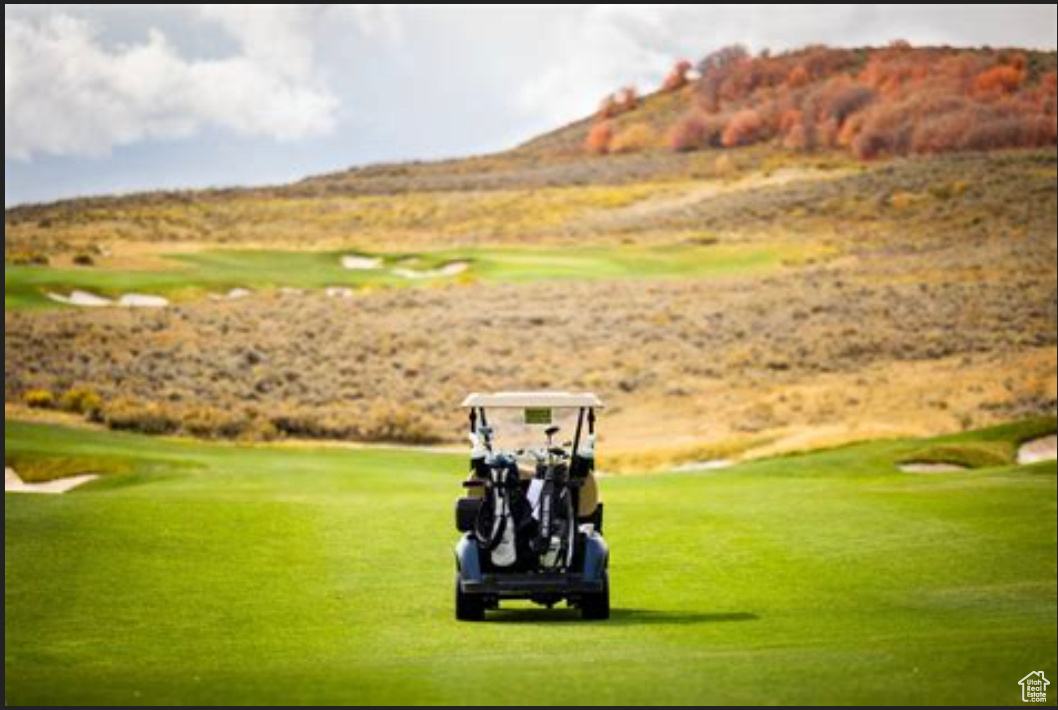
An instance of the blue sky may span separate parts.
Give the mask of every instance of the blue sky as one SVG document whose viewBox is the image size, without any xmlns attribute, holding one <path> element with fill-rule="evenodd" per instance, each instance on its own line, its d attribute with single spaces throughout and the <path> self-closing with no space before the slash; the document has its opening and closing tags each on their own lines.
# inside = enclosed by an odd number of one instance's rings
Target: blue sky
<svg viewBox="0 0 1058 710">
<path fill-rule="evenodd" d="M 169 188 L 283 183 L 308 175 L 374 162 L 449 157 L 502 149 L 590 112 L 604 94 L 627 83 L 651 90 L 677 58 L 695 60 L 718 47 L 740 41 L 754 49 L 785 49 L 812 43 L 847 45 L 882 44 L 901 37 L 917 44 L 989 45 L 1055 49 L 1058 19 L 1054 5 L 13 5 L 5 5 L 5 205 L 44 201 L 70 196 Z"/>
</svg>

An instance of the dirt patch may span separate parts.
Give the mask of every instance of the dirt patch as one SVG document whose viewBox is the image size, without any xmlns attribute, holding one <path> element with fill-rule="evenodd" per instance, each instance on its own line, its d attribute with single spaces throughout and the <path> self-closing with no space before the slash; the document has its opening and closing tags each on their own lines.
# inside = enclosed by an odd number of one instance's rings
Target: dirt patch
<svg viewBox="0 0 1058 710">
<path fill-rule="evenodd" d="M 899 465 L 900 470 L 906 473 L 929 474 L 937 474 L 963 472 L 969 470 L 967 467 L 955 464 L 948 463 L 926 462 L 912 462 Z"/>
<path fill-rule="evenodd" d="M 5 468 L 5 493 L 30 493 L 55 495 L 64 493 L 97 479 L 100 476 L 93 474 L 84 474 L 42 483 L 25 483 L 17 473 L 12 468 Z"/>
<path fill-rule="evenodd" d="M 1017 459 L 1018 464 L 1025 465 L 1039 462 L 1056 460 L 1058 457 L 1058 435 L 1051 435 L 1027 442 L 1019 448 Z"/>
</svg>

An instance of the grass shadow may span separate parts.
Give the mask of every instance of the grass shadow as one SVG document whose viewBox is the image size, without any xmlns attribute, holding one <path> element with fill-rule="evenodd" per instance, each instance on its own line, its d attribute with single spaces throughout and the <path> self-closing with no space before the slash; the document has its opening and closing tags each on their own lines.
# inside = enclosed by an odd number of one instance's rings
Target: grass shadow
<svg viewBox="0 0 1058 710">
<path fill-rule="evenodd" d="M 609 620 L 591 623 L 602 623 L 617 626 L 646 625 L 687 625 L 760 620 L 758 615 L 749 612 L 719 613 L 632 609 L 613 609 Z M 579 610 L 570 608 L 554 609 L 530 608 L 509 608 L 487 613 L 486 621 L 498 623 L 533 624 L 583 622 Z"/>
</svg>

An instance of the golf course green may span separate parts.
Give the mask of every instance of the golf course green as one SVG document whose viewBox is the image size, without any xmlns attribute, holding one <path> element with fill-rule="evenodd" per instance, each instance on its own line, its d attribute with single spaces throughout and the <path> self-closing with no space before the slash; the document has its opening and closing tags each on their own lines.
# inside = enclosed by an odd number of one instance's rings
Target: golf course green
<svg viewBox="0 0 1058 710">
<path fill-rule="evenodd" d="M 70 471 L 81 461 L 116 472 L 62 496 L 5 494 L 5 704 L 358 703 L 1020 704 L 1018 680 L 1034 670 L 1055 678 L 1058 557 L 1055 462 L 1013 466 L 1015 444 L 1054 429 L 1053 418 L 931 441 L 885 441 L 750 463 L 725 470 L 607 478 L 602 481 L 611 551 L 613 618 L 585 623 L 574 610 L 513 604 L 475 625 L 453 620 L 453 504 L 467 463 L 461 455 L 390 449 L 212 444 L 5 421 L 5 462 L 28 472 L 61 458 Z M 896 463 L 932 446 L 951 452 L 989 450 L 1008 464 L 945 474 L 902 474 Z"/>
<path fill-rule="evenodd" d="M 541 248 L 490 247 L 440 250 L 426 253 L 388 253 L 277 251 L 209 251 L 169 256 L 172 268 L 135 270 L 89 267 L 59 268 L 5 264 L 5 309 L 60 307 L 48 294 L 64 295 L 76 290 L 114 298 L 128 293 L 158 295 L 181 301 L 236 289 L 402 287 L 474 280 L 494 281 L 503 283 L 566 279 L 662 278 L 669 277 L 710 277 L 766 271 L 806 257 L 812 252 L 787 245 L 697 244 L 682 243 L 651 247 L 635 246 Z M 344 269 L 341 259 L 348 256 L 377 260 L 376 268 Z M 454 264 L 464 269 L 445 274 L 443 267 Z"/>
</svg>

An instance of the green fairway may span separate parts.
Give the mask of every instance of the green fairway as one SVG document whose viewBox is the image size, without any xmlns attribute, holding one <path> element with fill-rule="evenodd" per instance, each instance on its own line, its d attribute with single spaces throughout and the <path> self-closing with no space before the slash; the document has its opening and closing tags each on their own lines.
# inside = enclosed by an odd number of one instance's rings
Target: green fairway
<svg viewBox="0 0 1058 710">
<path fill-rule="evenodd" d="M 426 253 L 376 254 L 381 261 L 379 269 L 353 270 L 343 268 L 342 258 L 357 252 L 216 251 L 172 256 L 173 269 L 126 271 L 91 268 L 60 269 L 47 267 L 5 265 L 5 309 L 57 306 L 46 294 L 50 293 L 65 295 L 76 289 L 114 298 L 127 293 L 161 295 L 175 299 L 200 297 L 209 293 L 222 294 L 234 288 L 273 289 L 283 287 L 307 289 L 376 286 L 400 287 L 481 279 L 505 282 L 557 279 L 587 279 L 664 277 L 711 277 L 772 269 L 803 256 L 802 251 L 788 246 L 702 245 L 683 244 L 658 247 L 578 247 L 541 249 L 525 248 L 488 248 L 445 250 Z M 466 271 L 447 275 L 437 272 L 443 265 L 466 262 Z"/>
<path fill-rule="evenodd" d="M 5 494 L 5 703 L 502 703 L 1019 704 L 1021 677 L 1041 669 L 1052 682 L 1056 674 L 1056 465 L 994 467 L 947 475 L 903 475 L 894 463 L 928 446 L 987 446 L 993 455 L 1009 457 L 1014 441 L 1053 427 L 1053 420 L 941 440 L 881 442 L 750 464 L 717 472 L 610 478 L 602 481 L 612 555 L 613 619 L 584 623 L 574 611 L 515 604 L 480 624 L 456 623 L 452 608 L 452 508 L 466 464 L 462 456 L 395 450 L 234 446 L 177 441 L 5 422 L 5 461 L 28 468 L 54 457 L 111 462 L 119 472 L 61 497 Z"/>
</svg>

